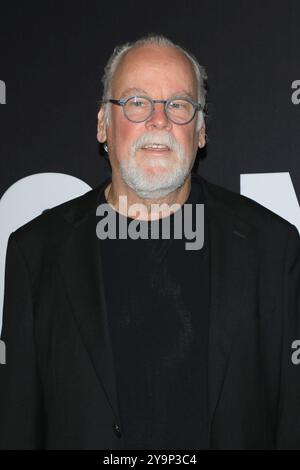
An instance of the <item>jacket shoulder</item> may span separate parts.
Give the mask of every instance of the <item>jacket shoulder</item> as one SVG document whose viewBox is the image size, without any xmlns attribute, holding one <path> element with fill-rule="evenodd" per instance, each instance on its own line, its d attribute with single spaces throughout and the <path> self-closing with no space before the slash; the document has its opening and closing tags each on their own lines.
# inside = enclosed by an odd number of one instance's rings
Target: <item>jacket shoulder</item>
<svg viewBox="0 0 300 470">
<path fill-rule="evenodd" d="M 73 224 L 86 216 L 93 210 L 96 203 L 99 186 L 88 191 L 84 194 L 44 211 L 39 215 L 14 231 L 10 236 L 22 247 L 26 250 L 32 250 L 32 252 L 37 252 L 41 249 L 47 246 L 50 248 L 60 243 L 69 232 Z"/>
<path fill-rule="evenodd" d="M 225 211 L 242 220 L 261 232 L 269 233 L 275 230 L 275 232 L 285 234 L 288 232 L 297 232 L 299 236 L 296 226 L 289 222 L 285 219 L 264 206 L 248 197 L 211 182 L 199 175 L 198 176 L 202 181 L 204 191 L 208 202 L 219 207 L 220 210 Z"/>
</svg>

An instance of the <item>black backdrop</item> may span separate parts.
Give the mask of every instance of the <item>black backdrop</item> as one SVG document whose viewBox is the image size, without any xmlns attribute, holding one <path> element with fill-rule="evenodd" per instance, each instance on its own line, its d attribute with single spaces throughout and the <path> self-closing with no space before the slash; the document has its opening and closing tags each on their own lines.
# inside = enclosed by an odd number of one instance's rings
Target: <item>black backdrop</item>
<svg viewBox="0 0 300 470">
<path fill-rule="evenodd" d="M 104 66 L 115 45 L 137 38 L 150 31 L 164 34 L 192 51 L 207 69 L 209 80 L 209 113 L 208 130 L 209 142 L 205 151 L 200 154 L 198 171 L 211 181 L 238 192 L 240 192 L 240 173 L 290 172 L 298 197 L 300 192 L 300 106 L 292 101 L 292 83 L 300 78 L 300 0 L 273 1 L 269 0 L 250 0 L 230 1 L 215 0 L 146 2 L 140 1 L 104 2 L 90 0 L 77 2 L 34 1 L 2 3 L 0 9 L 0 79 L 6 83 L 6 104 L 0 106 L 0 197 L 11 184 L 26 176 L 43 172 L 58 172 L 76 176 L 94 187 L 109 175 L 109 167 L 99 152 L 96 136 L 97 101 L 101 96 L 101 77 Z"/>
</svg>

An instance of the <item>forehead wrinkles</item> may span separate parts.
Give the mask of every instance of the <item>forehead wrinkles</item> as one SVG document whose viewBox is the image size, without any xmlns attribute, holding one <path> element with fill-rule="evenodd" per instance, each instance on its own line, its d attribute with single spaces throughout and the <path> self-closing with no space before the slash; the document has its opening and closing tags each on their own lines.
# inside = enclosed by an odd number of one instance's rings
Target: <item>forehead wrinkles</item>
<svg viewBox="0 0 300 470">
<path fill-rule="evenodd" d="M 112 82 L 112 93 L 123 92 L 126 88 L 136 87 L 145 89 L 150 88 L 157 83 L 160 84 L 159 76 L 161 79 L 163 74 L 170 78 L 169 82 L 172 83 L 172 74 L 174 77 L 174 87 L 180 89 L 185 89 L 191 92 L 195 91 L 197 96 L 197 82 L 194 70 L 188 58 L 178 51 L 172 48 L 142 47 L 128 51 L 122 59 L 115 72 Z M 190 76 L 190 86 L 188 86 L 186 75 Z"/>
</svg>

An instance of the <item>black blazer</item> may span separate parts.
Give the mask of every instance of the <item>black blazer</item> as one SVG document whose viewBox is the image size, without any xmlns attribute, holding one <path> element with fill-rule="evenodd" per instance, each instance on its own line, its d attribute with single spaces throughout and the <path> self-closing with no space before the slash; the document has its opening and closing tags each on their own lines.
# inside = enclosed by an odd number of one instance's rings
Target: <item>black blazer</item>
<svg viewBox="0 0 300 470">
<path fill-rule="evenodd" d="M 98 240 L 96 236 L 96 208 L 99 191 L 107 184 L 107 180 L 103 184 L 81 196 L 47 211 L 14 232 L 9 239 L 6 262 L 4 310 L 2 336 L 6 344 L 6 365 L 0 365 L 0 449 L 124 449 L 124 439 L 119 413 L 112 352 L 109 340 Z M 252 200 L 213 184 L 198 176 L 206 201 L 211 247 L 211 294 L 209 348 L 209 428 L 211 449 L 271 449 L 300 448 L 300 366 L 292 362 L 292 342 L 300 338 L 300 247 L 298 231 L 294 226 Z"/>
</svg>

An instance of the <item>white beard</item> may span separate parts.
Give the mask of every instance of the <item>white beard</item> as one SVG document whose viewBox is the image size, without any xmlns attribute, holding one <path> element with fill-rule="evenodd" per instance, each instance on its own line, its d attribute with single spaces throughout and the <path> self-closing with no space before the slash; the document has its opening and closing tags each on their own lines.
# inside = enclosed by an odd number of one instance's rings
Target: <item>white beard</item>
<svg viewBox="0 0 300 470">
<path fill-rule="evenodd" d="M 159 199 L 164 197 L 178 188 L 183 185 L 187 177 L 190 173 L 195 159 L 190 160 L 184 153 L 180 145 L 172 140 L 171 150 L 177 155 L 176 162 L 168 169 L 169 164 L 168 157 L 163 157 L 155 156 L 155 158 L 149 157 L 148 168 L 144 170 L 139 162 L 142 160 L 137 161 L 136 153 L 139 147 L 138 145 L 134 144 L 131 149 L 129 157 L 125 162 L 120 164 L 119 169 L 121 175 L 126 184 L 134 190 L 139 197 L 146 199 Z M 174 163 L 174 155 L 170 157 Z M 151 166 L 154 168 L 151 172 Z M 155 167 L 159 167 L 156 171 Z"/>
</svg>

